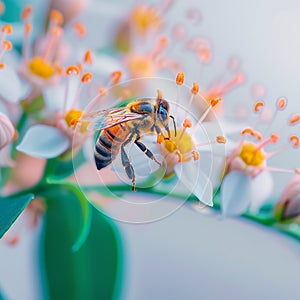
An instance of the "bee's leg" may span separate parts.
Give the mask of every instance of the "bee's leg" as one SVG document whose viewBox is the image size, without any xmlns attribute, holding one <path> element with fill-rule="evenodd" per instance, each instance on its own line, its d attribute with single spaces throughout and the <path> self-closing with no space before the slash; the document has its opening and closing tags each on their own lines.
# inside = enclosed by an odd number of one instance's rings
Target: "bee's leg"
<svg viewBox="0 0 300 300">
<path fill-rule="evenodd" d="M 132 191 L 135 191 L 135 173 L 133 167 L 130 162 L 128 155 L 125 150 L 124 145 L 125 144 L 126 146 L 127 142 L 127 140 L 121 147 L 121 158 L 122 164 L 125 169 L 126 173 L 128 177 L 128 178 L 132 180 Z"/>
<path fill-rule="evenodd" d="M 134 143 L 139 147 L 140 150 L 144 152 L 146 156 L 156 162 L 160 167 L 161 165 L 161 164 L 156 158 L 154 155 L 143 143 L 139 141 L 139 137 L 138 139 L 136 139 Z"/>
<path fill-rule="evenodd" d="M 162 132 L 160 127 L 155 124 L 156 125 L 153 125 L 155 130 L 157 134 L 157 135 L 161 135 L 163 138 L 168 140 L 169 139 L 171 138 L 169 137 L 165 137 Z"/>
</svg>

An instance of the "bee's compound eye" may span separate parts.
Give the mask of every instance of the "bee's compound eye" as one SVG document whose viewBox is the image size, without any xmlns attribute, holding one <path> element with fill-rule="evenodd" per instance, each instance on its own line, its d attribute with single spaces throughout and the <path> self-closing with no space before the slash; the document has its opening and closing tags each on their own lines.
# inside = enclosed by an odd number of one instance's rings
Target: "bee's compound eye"
<svg viewBox="0 0 300 300">
<path fill-rule="evenodd" d="M 166 119 L 168 115 L 167 111 L 161 104 L 158 109 L 158 113 L 161 118 L 162 119 Z"/>
</svg>

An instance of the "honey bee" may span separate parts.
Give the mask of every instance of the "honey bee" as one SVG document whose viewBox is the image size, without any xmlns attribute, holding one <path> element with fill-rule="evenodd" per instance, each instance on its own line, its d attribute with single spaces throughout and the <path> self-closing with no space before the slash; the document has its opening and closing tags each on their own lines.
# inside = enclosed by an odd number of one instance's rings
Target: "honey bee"
<svg viewBox="0 0 300 300">
<path fill-rule="evenodd" d="M 139 99 L 130 103 L 125 107 L 115 108 L 97 111 L 86 116 L 84 120 L 90 122 L 94 130 L 102 130 L 96 142 L 94 150 L 94 158 L 97 169 L 100 170 L 111 164 L 120 151 L 122 164 L 128 177 L 132 182 L 132 191 L 135 191 L 135 187 L 136 181 L 135 172 L 125 148 L 126 145 L 133 142 L 147 157 L 161 165 L 154 155 L 141 140 L 143 134 L 155 134 L 163 136 L 166 140 L 170 138 L 169 120 L 172 119 L 176 136 L 176 127 L 174 117 L 170 115 L 170 109 L 168 101 L 162 98 L 161 93 L 158 92 L 158 98 L 145 98 Z M 168 134 L 166 138 L 163 131 Z"/>
</svg>

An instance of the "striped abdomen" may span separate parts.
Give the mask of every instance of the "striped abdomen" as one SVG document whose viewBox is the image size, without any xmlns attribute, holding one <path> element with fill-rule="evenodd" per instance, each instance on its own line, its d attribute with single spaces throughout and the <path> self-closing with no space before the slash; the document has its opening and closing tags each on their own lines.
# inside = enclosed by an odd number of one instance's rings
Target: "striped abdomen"
<svg viewBox="0 0 300 300">
<path fill-rule="evenodd" d="M 124 143 L 130 132 L 130 129 L 124 124 L 119 124 L 114 126 L 107 129 L 103 129 L 96 143 L 94 152 L 95 162 L 98 170 L 99 170 L 107 166 L 114 160 L 120 149 L 122 143 Z"/>
</svg>

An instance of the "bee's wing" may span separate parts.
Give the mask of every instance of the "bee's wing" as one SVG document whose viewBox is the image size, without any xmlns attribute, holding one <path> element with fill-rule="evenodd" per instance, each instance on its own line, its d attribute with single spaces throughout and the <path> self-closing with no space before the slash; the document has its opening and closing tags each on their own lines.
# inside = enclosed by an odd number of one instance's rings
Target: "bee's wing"
<svg viewBox="0 0 300 300">
<path fill-rule="evenodd" d="M 143 118 L 144 116 L 141 114 L 134 113 L 129 111 L 126 107 L 122 107 L 120 108 L 115 108 L 104 110 L 102 110 L 83 115 L 82 119 L 81 117 L 81 122 L 89 122 L 88 129 L 92 131 L 105 129 L 127 121 Z"/>
</svg>

